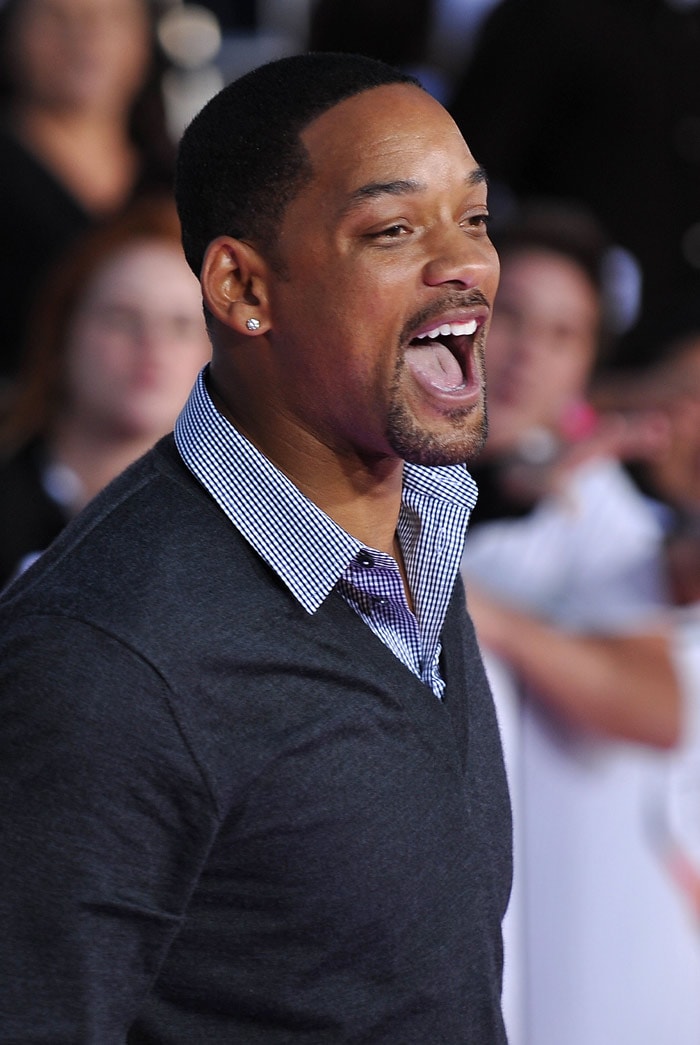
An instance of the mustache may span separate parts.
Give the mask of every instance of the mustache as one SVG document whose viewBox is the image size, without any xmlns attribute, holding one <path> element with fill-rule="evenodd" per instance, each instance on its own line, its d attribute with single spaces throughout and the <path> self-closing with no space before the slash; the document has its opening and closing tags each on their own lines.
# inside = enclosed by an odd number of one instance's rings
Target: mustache
<svg viewBox="0 0 700 1045">
<path fill-rule="evenodd" d="M 467 291 L 454 291 L 416 312 L 407 322 L 401 330 L 401 344 L 410 340 L 411 333 L 423 325 L 442 316 L 448 311 L 478 306 L 490 309 L 490 303 L 482 291 L 476 289 Z"/>
</svg>

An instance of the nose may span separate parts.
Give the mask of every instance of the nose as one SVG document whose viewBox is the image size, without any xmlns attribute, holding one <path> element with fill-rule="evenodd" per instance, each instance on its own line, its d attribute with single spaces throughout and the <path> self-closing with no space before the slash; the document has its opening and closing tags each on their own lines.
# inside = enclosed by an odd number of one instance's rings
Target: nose
<svg viewBox="0 0 700 1045">
<path fill-rule="evenodd" d="M 461 289 L 482 288 L 492 300 L 497 286 L 499 273 L 499 260 L 495 249 L 485 232 L 455 226 L 434 243 L 430 259 L 425 263 L 423 275 L 424 281 L 428 286 L 439 286 L 451 284 Z"/>
</svg>

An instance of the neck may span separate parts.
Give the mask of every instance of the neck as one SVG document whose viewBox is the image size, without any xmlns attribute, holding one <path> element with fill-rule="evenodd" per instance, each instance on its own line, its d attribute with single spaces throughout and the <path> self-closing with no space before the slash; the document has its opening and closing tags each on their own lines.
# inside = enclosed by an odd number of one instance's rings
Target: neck
<svg viewBox="0 0 700 1045">
<path fill-rule="evenodd" d="M 368 546 L 391 555 L 397 556 L 398 546 L 396 534 L 402 494 L 403 464 L 395 461 L 367 462 L 362 460 L 338 459 L 331 452 L 325 462 L 320 461 L 320 456 L 318 452 L 305 460 L 302 453 L 282 469 L 302 492 L 345 530 Z"/>
<path fill-rule="evenodd" d="M 137 176 L 138 158 L 129 137 L 127 124 L 121 115 L 89 109 L 72 110 L 52 109 L 28 103 L 15 109 L 11 117 L 12 126 L 19 139 L 89 211 L 99 212 L 111 210 L 123 204 Z"/>
<path fill-rule="evenodd" d="M 110 109 L 86 106 L 82 107 L 51 107 L 28 100 L 14 105 L 10 113 L 11 123 L 17 133 L 32 140 L 36 138 L 40 140 L 56 135 L 91 138 L 97 136 L 98 141 L 116 141 L 123 142 L 128 140 L 128 123 L 124 114 Z"/>
<path fill-rule="evenodd" d="M 210 370 L 209 389 L 217 409 L 225 416 L 307 497 L 345 530 L 364 544 L 391 555 L 396 555 L 395 537 L 401 503 L 403 478 L 403 462 L 396 457 L 362 455 L 356 448 L 346 447 L 341 450 L 325 443 L 314 434 L 298 426 L 281 423 L 277 416 L 266 417 L 264 404 L 256 403 L 255 412 L 234 409 Z"/>
</svg>

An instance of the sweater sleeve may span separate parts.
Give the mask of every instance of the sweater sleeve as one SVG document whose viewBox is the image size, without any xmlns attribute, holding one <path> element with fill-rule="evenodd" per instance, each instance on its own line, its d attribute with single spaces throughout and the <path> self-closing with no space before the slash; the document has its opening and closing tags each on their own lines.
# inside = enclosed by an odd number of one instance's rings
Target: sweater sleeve
<svg viewBox="0 0 700 1045">
<path fill-rule="evenodd" d="M 123 1041 L 180 925 L 187 902 L 216 830 L 214 802 L 202 774 L 169 708 L 167 682 L 135 653 L 99 630 L 67 618 L 38 616 L 14 623 L 0 669 L 0 817 L 3 838 L 0 848 L 0 1041 L 109 1044 Z"/>
</svg>

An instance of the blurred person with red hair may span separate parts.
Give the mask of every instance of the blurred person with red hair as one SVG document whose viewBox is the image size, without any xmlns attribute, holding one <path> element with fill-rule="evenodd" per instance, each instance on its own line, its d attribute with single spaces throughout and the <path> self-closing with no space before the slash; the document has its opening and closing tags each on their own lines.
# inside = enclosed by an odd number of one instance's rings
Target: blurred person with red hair
<svg viewBox="0 0 700 1045">
<path fill-rule="evenodd" d="M 14 573 L 25 556 L 43 550 L 77 511 L 118 473 L 171 429 L 197 374 L 210 357 L 198 283 L 187 266 L 180 243 L 180 226 L 172 199 L 166 196 L 142 199 L 114 219 L 88 232 L 57 267 L 41 296 L 41 306 L 35 309 L 30 339 L 14 402 L 0 426 L 0 586 Z"/>
</svg>

